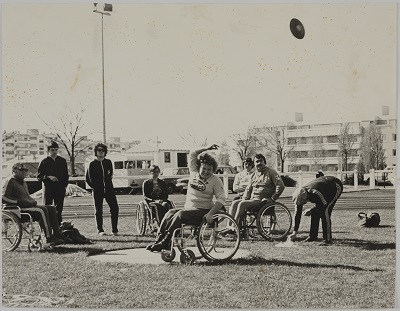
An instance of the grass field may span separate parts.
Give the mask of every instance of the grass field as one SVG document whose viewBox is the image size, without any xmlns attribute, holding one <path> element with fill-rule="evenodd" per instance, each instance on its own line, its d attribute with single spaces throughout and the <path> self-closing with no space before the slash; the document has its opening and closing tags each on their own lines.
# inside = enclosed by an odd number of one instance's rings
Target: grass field
<svg viewBox="0 0 400 311">
<path fill-rule="evenodd" d="M 314 243 L 303 243 L 299 247 L 281 248 L 273 246 L 278 242 L 254 241 L 242 242 L 240 248 L 250 250 L 250 257 L 230 261 L 224 264 L 196 263 L 192 266 L 176 264 L 150 265 L 131 265 L 123 263 L 104 263 L 89 259 L 88 255 L 110 250 L 144 247 L 153 239 L 135 236 L 134 217 L 121 217 L 119 225 L 121 236 L 116 237 L 110 236 L 100 237 L 96 235 L 94 217 L 73 220 L 76 227 L 95 243 L 88 245 L 65 245 L 48 252 L 28 253 L 23 245 L 12 253 L 3 253 L 2 262 L 3 307 L 17 306 L 13 295 L 29 295 L 32 301 L 30 306 L 45 306 L 38 297 L 44 297 L 53 302 L 52 307 L 85 308 L 294 308 L 395 308 L 395 276 L 396 272 L 395 243 L 395 209 L 375 210 L 381 214 L 381 226 L 377 228 L 361 228 L 357 226 L 357 211 L 335 209 L 332 214 L 334 245 L 326 247 Z M 303 217 L 298 240 L 307 237 L 309 218 Z M 110 225 L 107 217 L 104 223 Z"/>
</svg>

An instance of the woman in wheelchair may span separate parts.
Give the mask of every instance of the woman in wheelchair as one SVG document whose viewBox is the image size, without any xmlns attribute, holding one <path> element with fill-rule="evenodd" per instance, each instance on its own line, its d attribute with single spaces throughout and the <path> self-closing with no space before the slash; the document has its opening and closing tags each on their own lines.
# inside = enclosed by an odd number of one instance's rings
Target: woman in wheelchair
<svg viewBox="0 0 400 311">
<path fill-rule="evenodd" d="M 41 228 L 45 234 L 47 243 L 55 245 L 62 244 L 71 241 L 61 235 L 57 218 L 57 212 L 55 206 L 37 206 L 37 201 L 32 198 L 29 194 L 28 188 L 25 180 L 28 170 L 23 163 L 15 163 L 12 168 L 12 176 L 6 179 L 2 191 L 2 203 L 8 206 L 19 206 L 22 212 L 30 214 L 34 221 L 38 221 Z"/>
<path fill-rule="evenodd" d="M 155 243 L 149 245 L 145 248 L 150 251 L 157 252 L 167 249 L 169 247 L 174 230 L 180 228 L 182 224 L 189 225 L 199 225 L 204 217 L 210 224 L 213 220 L 213 215 L 219 211 L 224 205 L 226 201 L 226 197 L 224 191 L 223 184 L 220 178 L 214 175 L 218 165 L 215 159 L 203 151 L 218 149 L 217 144 L 212 146 L 194 151 L 190 155 L 190 170 L 189 185 L 186 197 L 186 201 L 183 209 L 171 209 L 165 216 L 160 225 Z M 212 202 L 215 195 L 216 201 Z"/>
<path fill-rule="evenodd" d="M 160 168 L 156 165 L 152 165 L 150 168 L 150 172 L 153 177 L 143 182 L 142 190 L 144 198 L 147 203 L 155 203 L 157 210 L 158 218 L 159 216 L 158 222 L 160 223 L 164 216 L 171 208 L 172 204 L 168 200 L 168 193 L 166 183 L 162 180 L 158 178 L 160 174 Z M 156 214 L 154 210 L 154 214 Z"/>
</svg>

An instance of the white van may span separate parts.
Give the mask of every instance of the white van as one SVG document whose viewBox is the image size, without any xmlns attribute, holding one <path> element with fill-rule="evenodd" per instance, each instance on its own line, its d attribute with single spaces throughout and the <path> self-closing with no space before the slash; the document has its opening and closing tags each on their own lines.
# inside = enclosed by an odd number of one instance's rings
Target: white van
<svg viewBox="0 0 400 311">
<path fill-rule="evenodd" d="M 115 153 L 110 153 L 105 157 L 112 161 L 113 167 L 113 184 L 116 192 L 133 194 L 141 190 L 144 180 L 149 179 L 150 167 L 153 163 L 154 160 L 152 156 L 148 155 L 138 155 Z M 90 162 L 94 160 L 96 156 L 88 156 L 85 160 L 85 172 L 88 169 Z M 86 189 L 90 188 L 86 183 Z"/>
</svg>

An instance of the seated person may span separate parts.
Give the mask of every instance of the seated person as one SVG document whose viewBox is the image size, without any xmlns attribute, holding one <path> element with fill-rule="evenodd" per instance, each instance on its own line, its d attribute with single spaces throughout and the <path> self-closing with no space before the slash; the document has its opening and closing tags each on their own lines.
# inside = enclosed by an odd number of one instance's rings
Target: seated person
<svg viewBox="0 0 400 311">
<path fill-rule="evenodd" d="M 261 202 L 265 202 L 269 203 L 274 201 L 279 198 L 285 187 L 279 174 L 273 169 L 266 166 L 266 158 L 261 154 L 255 154 L 254 160 L 256 171 L 251 175 L 249 184 L 245 190 L 242 199 L 234 200 L 229 209 L 230 214 L 238 223 L 242 215 L 248 210 L 255 207 L 259 207 Z M 230 233 L 232 229 L 228 227 L 223 233 Z"/>
<path fill-rule="evenodd" d="M 191 225 L 199 225 L 204 217 L 209 224 L 213 219 L 213 215 L 219 211 L 224 205 L 226 201 L 226 197 L 224 191 L 223 184 L 220 178 L 214 175 L 218 165 L 215 159 L 207 153 L 203 151 L 217 149 L 218 145 L 213 145 L 208 148 L 199 149 L 190 154 L 190 174 L 186 201 L 183 209 L 171 209 L 165 216 L 160 225 L 155 243 L 147 246 L 146 249 L 152 251 L 160 251 L 169 247 L 174 230 L 180 228 L 182 224 Z M 215 195 L 216 201 L 212 202 Z"/>
<path fill-rule="evenodd" d="M 143 195 L 145 200 L 148 204 L 154 202 L 156 203 L 157 210 L 159 218 L 158 220 L 160 223 L 164 216 L 171 208 L 171 204 L 168 200 L 168 193 L 166 183 L 162 180 L 158 178 L 160 174 L 160 168 L 156 165 L 152 165 L 150 168 L 150 174 L 151 172 L 153 177 L 143 182 L 142 189 Z"/>
<path fill-rule="evenodd" d="M 57 212 L 55 206 L 37 206 L 37 201 L 32 198 L 29 194 L 28 188 L 25 180 L 28 170 L 23 163 L 15 163 L 12 168 L 12 175 L 5 181 L 2 192 L 2 203 L 9 205 L 15 205 L 19 206 L 22 212 L 30 214 L 33 220 L 39 222 L 41 228 L 45 234 L 47 243 L 56 245 L 71 241 L 67 238 L 63 237 L 60 231 L 57 216 Z"/>
<path fill-rule="evenodd" d="M 243 169 L 240 173 L 236 173 L 233 185 L 233 191 L 237 193 L 239 195 L 234 198 L 234 200 L 240 199 L 244 192 L 250 181 L 251 176 L 254 171 L 254 163 L 252 158 L 248 157 L 243 162 Z"/>
</svg>

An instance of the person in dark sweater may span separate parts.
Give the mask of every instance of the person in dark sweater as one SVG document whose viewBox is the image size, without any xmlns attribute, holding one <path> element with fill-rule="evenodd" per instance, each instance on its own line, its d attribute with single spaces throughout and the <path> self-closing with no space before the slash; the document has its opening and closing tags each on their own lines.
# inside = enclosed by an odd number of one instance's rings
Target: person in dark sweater
<svg viewBox="0 0 400 311">
<path fill-rule="evenodd" d="M 95 147 L 94 151 L 97 158 L 90 163 L 86 173 L 86 183 L 93 189 L 93 193 L 95 212 L 95 217 L 99 236 L 100 235 L 105 235 L 103 224 L 103 200 L 105 199 L 110 208 L 112 231 L 112 235 L 118 235 L 118 221 L 119 209 L 112 180 L 113 176 L 113 168 L 111 160 L 105 158 L 107 151 L 107 146 L 99 142 Z"/>
<path fill-rule="evenodd" d="M 18 206 L 21 210 L 21 212 L 30 214 L 30 215 L 34 221 L 38 221 L 40 226 L 46 237 L 46 243 L 57 245 L 67 242 L 72 242 L 67 238 L 63 237 L 60 231 L 57 216 L 57 212 L 55 207 L 50 205 L 48 206 L 38 206 L 36 201 L 30 196 L 27 185 L 25 180 L 28 170 L 23 163 L 15 163 L 12 168 L 12 176 L 6 179 L 3 185 L 2 192 L 2 203 L 10 206 Z"/>
<path fill-rule="evenodd" d="M 315 206 L 303 212 L 304 216 L 311 216 L 310 235 L 305 241 L 310 242 L 318 240 L 319 221 L 321 218 L 323 233 L 323 242 L 319 245 L 328 245 L 332 243 L 331 214 L 337 200 L 343 191 L 343 184 L 338 178 L 331 176 L 321 176 L 321 177 L 314 179 L 303 187 L 296 190 L 292 195 L 292 199 L 295 204 L 294 227 L 294 231 L 289 237 L 292 241 L 297 234 L 301 218 L 303 205 L 309 202 L 315 203 Z"/>
<path fill-rule="evenodd" d="M 157 211 L 159 219 L 159 224 L 164 216 L 171 208 L 171 204 L 168 200 L 168 193 L 167 186 L 164 180 L 159 179 L 160 172 L 160 168 L 156 165 L 152 165 L 150 168 L 150 173 L 152 174 L 152 178 L 144 181 L 142 187 L 143 196 L 147 203 L 152 203 L 152 202 L 156 203 Z"/>
<path fill-rule="evenodd" d="M 49 145 L 47 147 L 49 155 L 41 161 L 38 167 L 37 179 L 43 183 L 43 195 L 42 197 L 44 205 L 55 205 L 57 212 L 57 219 L 60 224 L 62 221 L 62 214 L 66 189 L 69 179 L 67 161 L 62 157 L 58 156 L 59 145 L 54 141 Z"/>
</svg>

